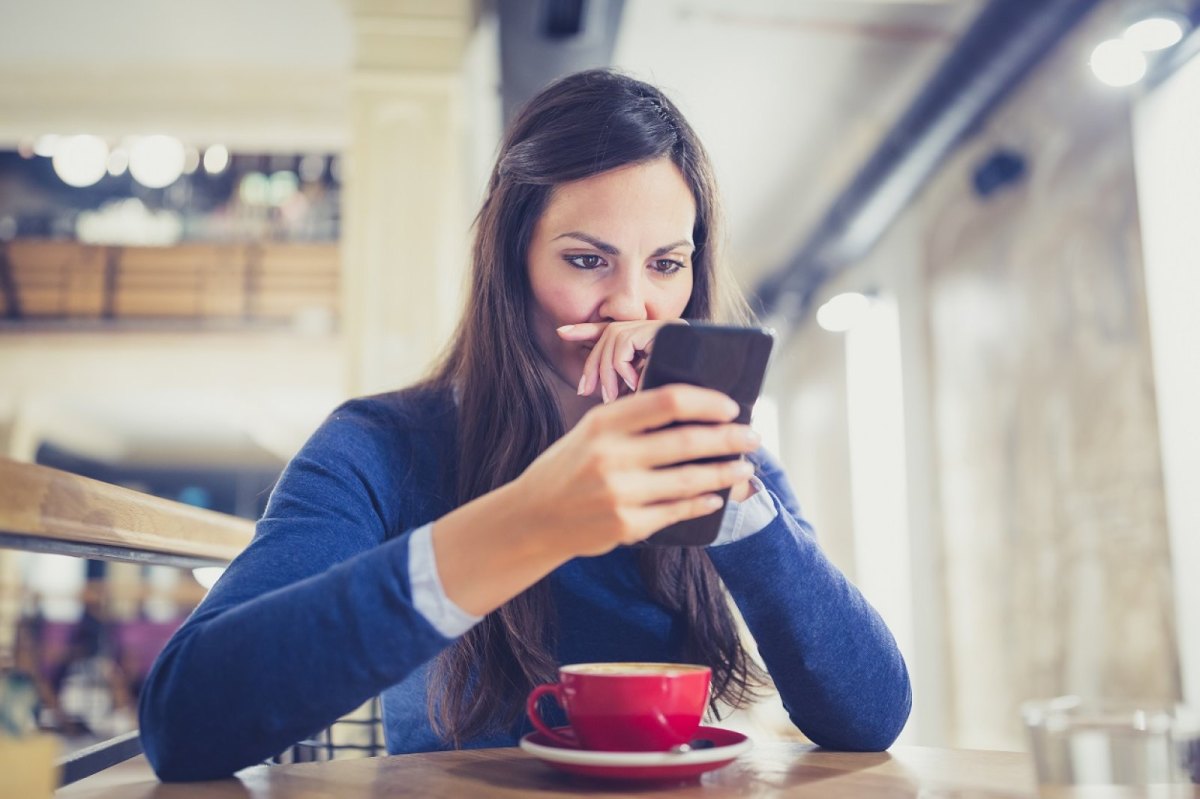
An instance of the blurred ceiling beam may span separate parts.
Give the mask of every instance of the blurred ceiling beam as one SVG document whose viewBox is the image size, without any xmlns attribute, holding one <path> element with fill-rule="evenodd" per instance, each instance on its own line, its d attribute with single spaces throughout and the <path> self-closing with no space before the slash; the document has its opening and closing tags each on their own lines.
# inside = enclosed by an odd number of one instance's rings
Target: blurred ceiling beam
<svg viewBox="0 0 1200 799">
<path fill-rule="evenodd" d="M 832 204 L 804 243 L 782 268 L 759 284 L 754 293 L 754 304 L 766 322 L 784 334 L 807 315 L 817 290 L 834 274 L 867 254 L 941 165 L 956 149 L 1099 0 L 990 0 L 865 164 Z"/>
<path fill-rule="evenodd" d="M 610 66 L 625 0 L 496 0 L 495 5 L 499 23 L 502 105 L 505 123 L 509 121 L 520 107 L 543 87 L 555 79 L 580 70 Z"/>
<path fill-rule="evenodd" d="M 45 133 L 87 132 L 113 139 L 144 132 L 169 132 L 196 144 L 222 143 L 233 149 L 267 153 L 328 152 L 344 150 L 347 142 L 348 76 L 344 71 L 300 68 L 183 65 L 169 64 L 148 68 L 142 65 L 107 62 L 88 65 L 84 81 L 79 68 L 71 65 L 0 65 L 0 148 L 15 149 L 20 141 Z"/>
<path fill-rule="evenodd" d="M 1185 14 L 1191 25 L 1190 32 L 1186 33 L 1183 41 L 1170 49 L 1152 67 L 1145 80 L 1145 85 L 1148 91 L 1158 86 L 1183 66 L 1194 58 L 1200 57 L 1200 0 L 1192 0 Z"/>
</svg>

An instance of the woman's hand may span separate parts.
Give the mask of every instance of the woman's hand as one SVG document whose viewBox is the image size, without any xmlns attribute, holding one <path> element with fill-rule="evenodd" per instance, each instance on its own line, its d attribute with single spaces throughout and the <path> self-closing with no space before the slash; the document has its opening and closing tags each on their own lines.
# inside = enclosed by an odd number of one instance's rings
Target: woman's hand
<svg viewBox="0 0 1200 799">
<path fill-rule="evenodd" d="M 599 385 L 602 401 L 607 404 L 625 393 L 635 392 L 641 386 L 641 374 L 658 331 L 667 324 L 687 324 L 684 319 L 618 322 L 586 323 L 564 326 L 557 329 L 558 335 L 566 341 L 592 341 L 596 342 L 585 364 L 578 391 L 581 396 L 592 395 Z M 739 502 L 744 501 L 756 492 L 748 479 L 734 485 L 729 498 Z"/>
<path fill-rule="evenodd" d="M 723 504 L 715 492 L 745 482 L 754 469 L 742 459 L 717 463 L 674 465 L 695 459 L 744 454 L 756 450 L 760 439 L 748 426 L 729 423 L 738 415 L 737 404 L 720 392 L 687 385 L 671 385 L 642 392 L 590 410 L 575 427 L 540 455 L 511 486 L 527 520 L 563 558 L 603 554 L 619 545 L 639 542 L 669 524 L 711 513 Z M 708 423 L 660 429 L 674 422 Z"/>
<path fill-rule="evenodd" d="M 438 571 L 446 596 L 468 613 L 482 615 L 492 611 L 573 557 L 603 554 L 622 544 L 636 543 L 672 523 L 709 514 L 722 505 L 716 491 L 746 482 L 753 470 L 745 460 L 679 465 L 689 460 L 749 453 L 758 447 L 758 436 L 747 426 L 729 423 L 739 413 L 735 403 L 719 391 L 677 384 L 641 392 L 589 410 L 575 426 L 532 462 L 517 479 L 446 514 L 433 525 L 432 538 Z M 675 421 L 684 425 L 660 430 Z"/>
<path fill-rule="evenodd" d="M 604 404 L 617 399 L 621 394 L 635 392 L 640 384 L 641 370 L 651 350 L 655 335 L 665 324 L 687 324 L 683 319 L 616 322 L 585 323 L 564 326 L 557 329 L 558 335 L 565 341 L 583 342 L 590 341 L 596 342 L 585 363 L 578 390 L 580 396 L 591 396 L 598 388 Z"/>
</svg>

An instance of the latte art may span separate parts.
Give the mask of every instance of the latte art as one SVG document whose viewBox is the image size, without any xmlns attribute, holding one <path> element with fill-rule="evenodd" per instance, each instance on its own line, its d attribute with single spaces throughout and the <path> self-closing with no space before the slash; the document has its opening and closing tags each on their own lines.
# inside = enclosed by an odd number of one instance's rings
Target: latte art
<svg viewBox="0 0 1200 799">
<path fill-rule="evenodd" d="M 629 676 L 675 676 L 707 670 L 705 666 L 685 664 L 626 662 L 579 664 L 564 666 L 560 669 L 563 673 L 594 675 Z"/>
</svg>

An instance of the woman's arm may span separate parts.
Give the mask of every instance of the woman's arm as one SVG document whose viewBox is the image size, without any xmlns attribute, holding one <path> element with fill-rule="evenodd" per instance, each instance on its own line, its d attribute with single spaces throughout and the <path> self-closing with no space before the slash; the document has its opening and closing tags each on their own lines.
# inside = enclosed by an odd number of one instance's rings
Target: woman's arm
<svg viewBox="0 0 1200 799">
<path fill-rule="evenodd" d="M 330 418 L 284 471 L 253 540 L 164 649 L 147 678 L 140 704 L 143 746 L 160 778 L 182 780 L 221 777 L 271 756 L 325 726 L 407 675 L 450 643 L 415 606 L 409 564 L 410 531 L 385 541 L 408 497 L 400 485 L 420 455 L 420 443 L 384 434 L 375 418 L 352 405 Z M 439 518 L 431 528 L 437 568 L 446 596 L 468 614 L 487 614 L 573 556 L 598 554 L 641 539 L 671 522 L 712 512 L 711 493 L 746 477 L 734 463 L 657 469 L 694 458 L 751 451 L 756 443 L 744 426 L 728 424 L 684 427 L 643 434 L 676 420 L 727 422 L 737 411 L 722 394 L 678 385 L 645 393 L 594 411 L 530 465 L 522 477 Z"/>
<path fill-rule="evenodd" d="M 794 724 L 815 743 L 833 749 L 874 752 L 889 747 L 906 723 L 911 707 L 911 689 L 905 663 L 888 628 L 858 590 L 830 563 L 816 543 L 810 527 L 801 518 L 794 496 L 779 468 L 767 460 L 759 474 L 780 510 L 768 527 L 741 540 L 707 550 L 747 624 Z"/>
<path fill-rule="evenodd" d="M 397 523 L 402 477 L 413 465 L 413 453 L 398 436 L 382 434 L 387 420 L 374 399 L 344 405 L 326 421 L 284 471 L 252 541 L 163 650 L 148 675 L 139 701 L 143 748 L 159 776 L 167 781 L 219 778 L 271 756 L 336 720 L 437 653 L 448 642 L 414 609 L 408 577 L 408 532 L 385 542 L 389 526 Z"/>
</svg>

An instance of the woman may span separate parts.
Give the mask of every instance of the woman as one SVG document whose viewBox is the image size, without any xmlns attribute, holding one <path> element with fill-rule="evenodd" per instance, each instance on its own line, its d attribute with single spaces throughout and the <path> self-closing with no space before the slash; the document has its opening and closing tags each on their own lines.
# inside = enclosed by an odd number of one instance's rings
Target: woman
<svg viewBox="0 0 1200 799">
<path fill-rule="evenodd" d="M 696 136 L 674 106 L 652 86 L 608 71 L 590 71 L 558 81 L 528 103 L 506 136 L 478 218 L 468 306 L 451 348 L 426 382 L 400 392 L 351 401 L 335 411 L 287 467 L 251 542 L 161 654 L 142 691 L 141 722 L 145 750 L 161 779 L 213 779 L 269 757 L 381 693 L 389 752 L 511 745 L 529 728 L 521 706 L 532 685 L 554 680 L 557 664 L 588 661 L 668 661 L 708 663 L 714 670 L 714 700 L 744 705 L 764 677 L 740 644 L 725 592 L 732 596 L 796 725 L 819 745 L 871 751 L 889 746 L 907 719 L 911 696 L 904 662 L 881 619 L 820 552 L 782 474 L 722 394 L 682 385 L 635 393 L 639 365 L 660 325 L 683 319 L 709 320 L 732 298 L 716 255 L 717 201 L 711 168 Z M 625 548 L 672 522 L 711 513 L 723 488 L 733 489 L 721 534 L 707 549 Z M 748 455 L 750 460 L 691 466 L 671 465 L 719 455 Z M 670 422 L 706 423 L 658 430 Z"/>
</svg>

